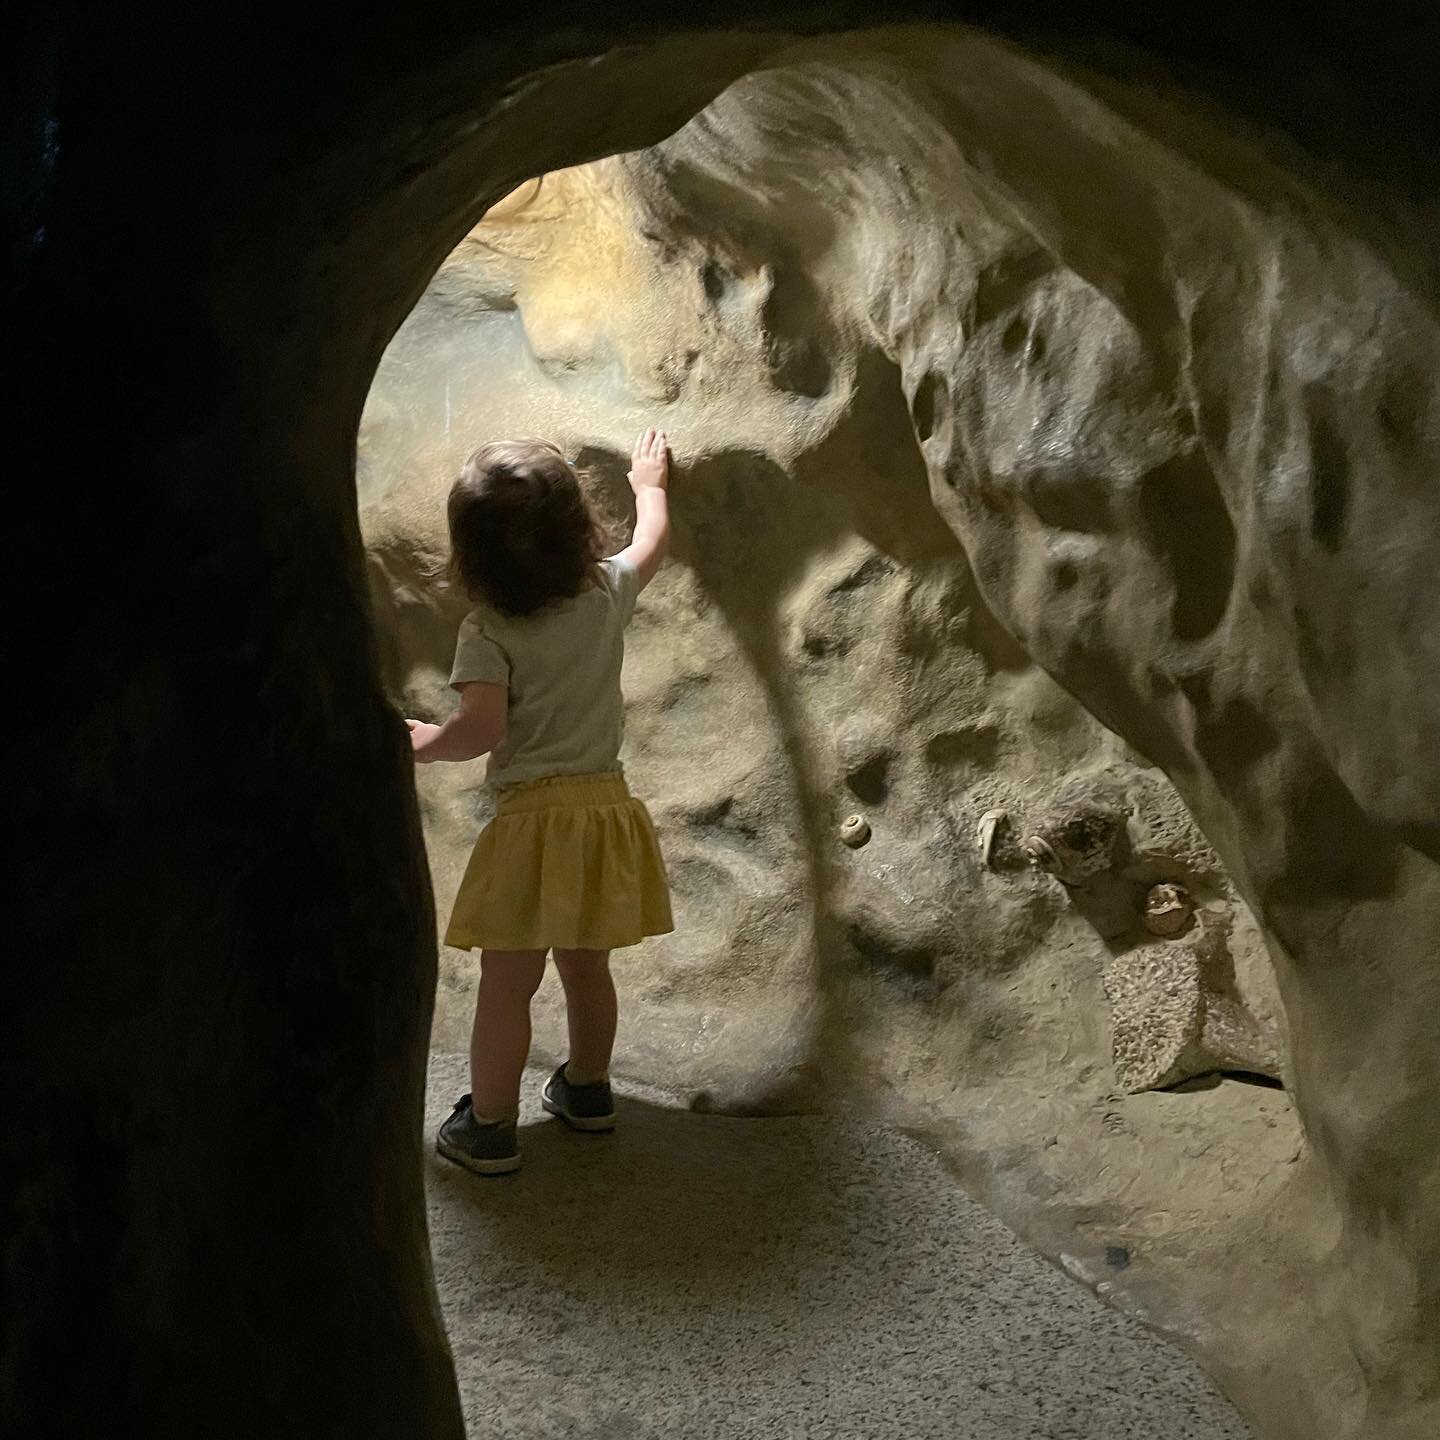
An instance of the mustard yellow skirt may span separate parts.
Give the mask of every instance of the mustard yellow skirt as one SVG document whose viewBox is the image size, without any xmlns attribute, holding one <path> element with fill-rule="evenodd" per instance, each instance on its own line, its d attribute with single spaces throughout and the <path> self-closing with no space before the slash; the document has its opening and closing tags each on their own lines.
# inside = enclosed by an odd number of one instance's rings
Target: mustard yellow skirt
<svg viewBox="0 0 1440 1440">
<path fill-rule="evenodd" d="M 668 882 L 653 822 L 644 804 L 632 796 L 622 775 L 612 774 L 555 777 L 524 784 L 502 793 L 495 816 L 478 837 L 455 901 L 444 942 L 452 947 L 505 950 L 618 949 L 673 930 Z"/>
</svg>

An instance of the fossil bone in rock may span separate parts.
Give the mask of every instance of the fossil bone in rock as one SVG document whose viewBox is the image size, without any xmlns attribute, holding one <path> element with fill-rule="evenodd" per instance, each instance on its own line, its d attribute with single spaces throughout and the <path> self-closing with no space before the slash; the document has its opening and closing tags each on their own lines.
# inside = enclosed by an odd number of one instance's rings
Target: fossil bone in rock
<svg viewBox="0 0 1440 1440">
<path fill-rule="evenodd" d="M 1066 787 L 1057 798 L 1055 804 L 1035 821 L 1021 848 L 1034 865 L 1069 886 L 1075 887 L 1113 867 L 1118 841 L 1125 826 L 1125 811 L 1107 791 L 1081 784 Z"/>
</svg>

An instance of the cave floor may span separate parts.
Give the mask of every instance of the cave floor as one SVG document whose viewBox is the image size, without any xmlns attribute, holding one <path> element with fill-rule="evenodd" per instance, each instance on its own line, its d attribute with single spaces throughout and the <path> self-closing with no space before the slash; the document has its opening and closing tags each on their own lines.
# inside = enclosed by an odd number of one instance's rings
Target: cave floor
<svg viewBox="0 0 1440 1440">
<path fill-rule="evenodd" d="M 475 1178 L 428 1152 L 429 1218 L 438 1285 L 471 1438 L 611 1440 L 801 1437 L 865 1440 L 1244 1440 L 1251 1432 L 1190 1359 L 1096 1299 L 1022 1244 L 955 1184 L 932 1151 L 896 1132 L 819 1117 L 739 1119 L 697 1114 L 619 1085 L 620 1129 L 610 1137 L 577 1136 L 542 1114 L 537 1097 L 545 1072 L 527 1071 L 520 1174 L 496 1179 Z M 431 1060 L 427 1120 L 430 1135 L 467 1084 L 465 1057 L 436 1053 Z"/>
</svg>

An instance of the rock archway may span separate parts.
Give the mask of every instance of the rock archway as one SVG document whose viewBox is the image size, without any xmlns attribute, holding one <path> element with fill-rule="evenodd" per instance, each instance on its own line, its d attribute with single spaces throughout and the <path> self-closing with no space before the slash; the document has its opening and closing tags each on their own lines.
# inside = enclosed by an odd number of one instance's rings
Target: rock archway
<svg viewBox="0 0 1440 1440">
<path fill-rule="evenodd" d="M 1212 1336 L 1213 1362 L 1275 1434 L 1417 1435 L 1434 1420 L 1437 1188 L 1427 1102 L 1435 1081 L 1436 834 L 1434 257 L 1414 220 L 1428 178 L 1423 124 L 1402 94 L 1370 172 L 1322 125 L 1291 145 L 1302 82 L 1278 74 L 1268 99 L 1226 74 L 1182 95 L 1127 51 L 1040 62 L 972 34 L 795 40 L 778 5 L 769 30 L 677 36 L 587 20 L 565 35 L 415 29 L 285 56 L 221 10 L 166 32 L 182 62 L 100 127 L 105 75 L 142 72 L 153 36 L 33 23 L 16 137 L 28 239 L 16 246 L 19 436 L 83 439 L 85 486 L 39 495 L 38 544 L 18 572 L 39 594 L 45 555 L 66 555 L 83 622 L 35 632 L 19 661 L 45 694 L 76 696 L 46 739 L 65 782 L 26 788 L 17 815 L 35 840 L 20 938 L 39 955 L 64 916 L 64 957 L 27 975 L 11 1060 L 40 1108 L 6 1128 L 27 1179 L 6 1228 L 10 1273 L 37 1277 L 35 1302 L 10 1328 L 5 1405 L 35 1431 L 83 1432 L 99 1413 L 172 1429 L 230 1398 L 216 1430 L 325 1429 L 352 1415 L 371 1432 L 456 1434 L 457 1414 L 430 1290 L 414 1160 L 434 945 L 402 736 L 377 679 L 351 488 L 353 434 L 382 350 L 448 252 L 494 202 L 532 176 L 653 145 L 654 164 L 630 171 L 640 205 L 683 236 L 685 215 L 706 215 L 730 258 L 708 285 L 763 319 L 772 373 L 787 393 L 822 406 L 842 361 L 913 421 L 926 471 L 903 459 L 907 498 L 857 521 L 853 493 L 825 501 L 872 550 L 962 543 L 985 603 L 932 605 L 971 617 L 970 645 L 1004 672 L 1011 649 L 987 608 L 1057 682 L 1175 783 L 1264 932 L 1289 1021 L 1290 1079 L 1309 1141 L 1296 1181 L 1254 1234 L 1288 1244 L 1308 1285 L 1271 1355 L 1298 1382 L 1272 1405 Z M 77 1312 L 104 1338 L 63 1393 L 45 1382 Z M 1356 45 L 1356 75 L 1406 74 L 1403 49 Z M 758 472 L 747 483 L 803 511 L 794 479 Z M 787 264 L 745 267 L 756 237 L 784 240 Z M 771 153 L 760 119 L 785 135 L 788 166 L 746 165 Z M 824 625 L 797 615 L 802 647 L 834 653 Z M 848 749 L 859 785 L 873 760 L 862 735 Z M 838 563 L 830 588 L 850 596 L 858 570 Z M 661 143 L 744 75 L 699 125 Z M 85 1142 L 48 1117 L 81 1115 Z M 809 291 L 848 300 L 837 320 Z M 922 236 L 893 219 L 936 215 Z M 1248 120 L 1222 120 L 1241 92 Z"/>
</svg>

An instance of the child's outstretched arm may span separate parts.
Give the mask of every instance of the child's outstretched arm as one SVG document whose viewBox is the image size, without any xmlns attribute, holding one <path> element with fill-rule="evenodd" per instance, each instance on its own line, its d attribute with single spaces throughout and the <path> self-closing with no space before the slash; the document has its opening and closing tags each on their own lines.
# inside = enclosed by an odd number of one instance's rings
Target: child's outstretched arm
<svg viewBox="0 0 1440 1440">
<path fill-rule="evenodd" d="M 456 712 L 440 725 L 407 719 L 415 762 L 470 760 L 490 752 L 499 746 L 505 737 L 508 691 L 506 686 L 487 682 L 470 682 L 459 685 L 460 703 Z"/>
<path fill-rule="evenodd" d="M 620 555 L 636 569 L 640 589 L 644 588 L 654 576 L 666 554 L 669 540 L 668 489 L 668 440 L 664 432 L 651 427 L 638 438 L 632 454 L 632 467 L 628 477 L 635 495 L 637 516 L 632 542 Z"/>
</svg>

